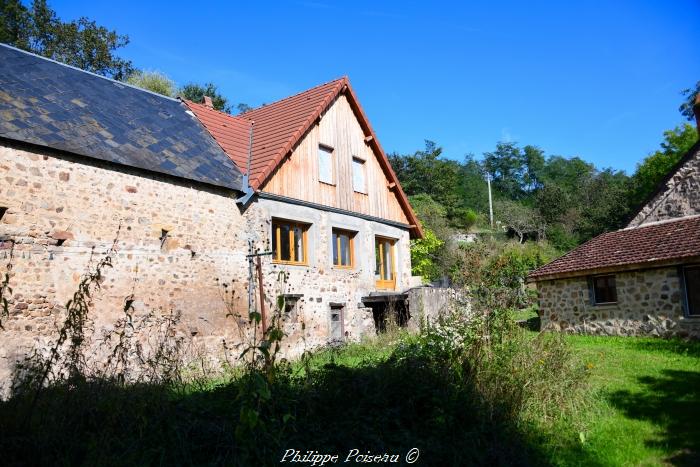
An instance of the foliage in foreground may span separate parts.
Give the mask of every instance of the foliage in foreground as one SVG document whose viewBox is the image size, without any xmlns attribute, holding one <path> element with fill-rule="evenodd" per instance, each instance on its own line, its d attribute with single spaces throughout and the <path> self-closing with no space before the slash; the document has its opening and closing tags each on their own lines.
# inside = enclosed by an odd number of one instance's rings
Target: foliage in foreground
<svg viewBox="0 0 700 467">
<path fill-rule="evenodd" d="M 1 446 L 5 464 L 48 463 L 75 464 L 196 464 L 271 465 L 277 463 L 286 448 L 345 454 L 354 447 L 374 453 L 406 453 L 410 448 L 419 447 L 422 461 L 429 465 L 494 464 L 526 465 L 545 462 L 536 440 L 581 401 L 586 372 L 573 358 L 559 335 L 541 335 L 532 339 L 512 323 L 505 313 L 497 312 L 468 318 L 463 314 L 451 315 L 423 328 L 417 336 L 401 336 L 387 357 L 362 359 L 349 366 L 335 359 L 321 363 L 320 355 L 307 355 L 297 366 L 268 359 L 250 359 L 251 364 L 224 382 L 191 384 L 166 383 L 129 385 L 113 381 L 74 377 L 48 387 L 34 407 L 31 391 L 20 392 L 0 405 Z M 260 344 L 273 357 L 276 337 Z"/>
</svg>

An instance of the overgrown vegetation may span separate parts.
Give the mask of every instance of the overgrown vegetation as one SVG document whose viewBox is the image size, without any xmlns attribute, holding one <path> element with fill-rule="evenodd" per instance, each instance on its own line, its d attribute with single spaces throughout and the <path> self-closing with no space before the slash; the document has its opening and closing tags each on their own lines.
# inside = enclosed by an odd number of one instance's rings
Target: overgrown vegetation
<svg viewBox="0 0 700 467">
<path fill-rule="evenodd" d="M 254 345 L 241 352 L 243 367 L 230 371 L 225 379 L 188 381 L 178 377 L 135 383 L 88 373 L 79 379 L 71 374 L 44 381 L 39 399 L 34 388 L 16 386 L 11 399 L 0 403 L 0 446 L 5 464 L 190 464 L 275 465 L 287 449 L 310 450 L 344 455 L 357 448 L 374 453 L 406 454 L 412 447 L 420 449 L 421 460 L 428 465 L 498 465 L 548 462 L 537 442 L 543 432 L 551 432 L 561 419 L 585 406 L 586 371 L 558 335 L 542 335 L 532 338 L 515 325 L 503 308 L 492 312 L 460 310 L 423 327 L 418 335 L 397 334 L 380 346 L 370 343 L 310 354 L 294 365 L 276 358 L 278 345 L 283 336 L 275 321 Z M 250 317 L 254 325 L 258 318 L 254 311 Z"/>
</svg>

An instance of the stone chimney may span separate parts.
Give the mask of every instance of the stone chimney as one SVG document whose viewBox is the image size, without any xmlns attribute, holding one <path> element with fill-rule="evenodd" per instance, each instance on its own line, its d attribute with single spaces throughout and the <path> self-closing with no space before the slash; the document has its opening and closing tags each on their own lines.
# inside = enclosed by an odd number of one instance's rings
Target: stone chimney
<svg viewBox="0 0 700 467">
<path fill-rule="evenodd" d="M 213 108 L 213 102 L 211 97 L 206 95 L 204 96 L 203 97 L 203 104 L 208 107 L 211 108 Z"/>
<path fill-rule="evenodd" d="M 700 93 L 699 91 L 696 95 L 694 104 L 693 109 L 696 121 L 697 130 L 699 135 L 700 135 Z"/>
</svg>

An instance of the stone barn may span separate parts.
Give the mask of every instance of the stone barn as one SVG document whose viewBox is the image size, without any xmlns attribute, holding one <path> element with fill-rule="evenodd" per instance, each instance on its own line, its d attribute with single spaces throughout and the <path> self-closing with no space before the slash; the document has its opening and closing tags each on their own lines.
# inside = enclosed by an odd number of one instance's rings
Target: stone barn
<svg viewBox="0 0 700 467">
<path fill-rule="evenodd" d="M 236 359 L 244 343 L 248 309 L 266 309 L 268 326 L 280 295 L 286 300 L 280 314 L 285 337 L 282 350 L 287 357 L 334 340 L 355 340 L 376 331 L 376 303 L 407 300 L 407 291 L 421 281 L 411 275 L 409 240 L 423 236 L 419 223 L 347 78 L 338 79 L 235 117 L 212 109 L 210 102 L 196 103 L 161 96 L 0 44 L 0 304 L 0 381 L 8 382 L 18 364 L 32 351 L 44 351 L 53 344 L 66 316 L 67 305 L 82 284 L 89 283 L 94 291 L 88 301 L 86 355 L 94 364 L 104 363 L 117 338 L 126 334 L 143 354 L 159 339 L 176 339 L 178 352 L 216 364 Z"/>
<path fill-rule="evenodd" d="M 563 256 L 531 273 L 529 279 L 537 284 L 541 322 L 543 328 L 570 332 L 615 335 L 685 336 L 700 337 L 700 142 L 697 142 L 660 184 L 657 189 L 632 217 L 627 226 L 621 230 L 605 233 L 587 242 Z M 700 105 L 696 102 L 696 118 L 700 112 Z M 697 125 L 700 132 L 700 117 Z"/>
</svg>

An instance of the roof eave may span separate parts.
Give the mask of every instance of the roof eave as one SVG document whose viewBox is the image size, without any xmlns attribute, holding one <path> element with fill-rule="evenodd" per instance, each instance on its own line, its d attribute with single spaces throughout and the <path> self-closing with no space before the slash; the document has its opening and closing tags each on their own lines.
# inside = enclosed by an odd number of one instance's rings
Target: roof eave
<svg viewBox="0 0 700 467">
<path fill-rule="evenodd" d="M 641 262 L 625 264 L 614 265 L 603 267 L 582 269 L 557 273 L 532 275 L 528 275 L 527 279 L 527 283 L 548 281 L 565 279 L 593 275 L 606 274 L 616 272 L 627 272 L 676 266 L 692 263 L 700 262 L 700 255 L 685 256 L 660 260 L 653 260 Z"/>
</svg>

